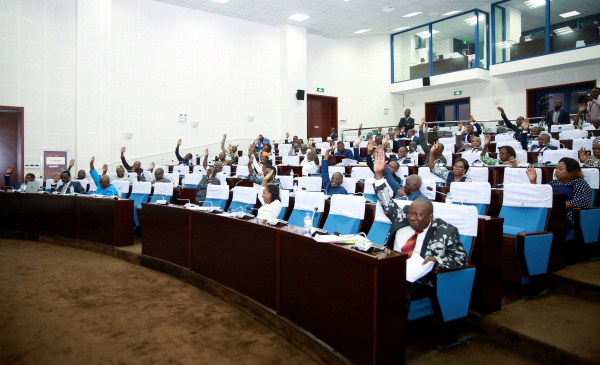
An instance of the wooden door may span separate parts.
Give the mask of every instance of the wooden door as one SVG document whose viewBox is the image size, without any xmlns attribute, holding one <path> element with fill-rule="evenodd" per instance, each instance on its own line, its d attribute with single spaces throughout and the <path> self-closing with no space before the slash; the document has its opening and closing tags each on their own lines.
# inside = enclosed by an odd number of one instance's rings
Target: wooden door
<svg viewBox="0 0 600 365">
<path fill-rule="evenodd" d="M 11 183 L 15 183 L 23 181 L 24 177 L 23 142 L 23 107 L 8 107 L 0 106 L 0 169 L 3 176 L 8 166 L 14 166 L 14 170 L 11 176 Z M 4 186 L 4 178 L 0 182 L 0 187 Z"/>
<path fill-rule="evenodd" d="M 331 128 L 335 128 L 336 132 L 340 133 L 337 128 L 338 102 L 337 97 L 332 97 L 309 94 L 307 96 L 307 138 L 320 137 L 325 141 L 329 137 Z"/>
</svg>

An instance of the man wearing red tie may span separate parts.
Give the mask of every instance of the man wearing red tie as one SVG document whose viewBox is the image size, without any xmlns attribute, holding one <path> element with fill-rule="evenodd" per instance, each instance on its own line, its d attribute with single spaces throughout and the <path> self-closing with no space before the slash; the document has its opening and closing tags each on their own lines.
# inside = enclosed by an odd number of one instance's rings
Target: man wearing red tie
<svg viewBox="0 0 600 365">
<path fill-rule="evenodd" d="M 383 210 L 392 223 L 384 245 L 388 248 L 404 252 L 410 256 L 417 254 L 424 258 L 423 264 L 433 260 L 435 269 L 460 269 L 466 265 L 467 255 L 462 245 L 457 228 L 440 219 L 433 218 L 433 205 L 429 200 L 421 198 L 414 200 L 411 205 L 401 208 L 392 200 L 384 181 L 383 172 L 387 163 L 383 149 L 378 148 L 376 152 L 373 169 L 375 177 L 374 189 Z M 407 310 L 411 300 L 418 299 L 428 296 L 433 285 L 431 281 L 426 276 L 413 283 L 407 282 Z"/>
</svg>

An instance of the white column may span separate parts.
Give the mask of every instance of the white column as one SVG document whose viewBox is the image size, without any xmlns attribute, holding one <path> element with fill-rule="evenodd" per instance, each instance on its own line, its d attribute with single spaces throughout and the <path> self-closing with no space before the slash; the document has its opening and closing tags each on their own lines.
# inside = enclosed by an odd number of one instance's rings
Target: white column
<svg viewBox="0 0 600 365">
<path fill-rule="evenodd" d="M 281 27 L 281 93 L 280 97 L 281 109 L 281 120 L 278 124 L 280 129 L 278 139 L 285 138 L 285 133 L 288 132 L 292 135 L 305 136 L 307 127 L 307 59 L 307 29 L 289 25 Z M 305 100 L 296 100 L 296 92 L 298 89 L 305 90 Z"/>
</svg>

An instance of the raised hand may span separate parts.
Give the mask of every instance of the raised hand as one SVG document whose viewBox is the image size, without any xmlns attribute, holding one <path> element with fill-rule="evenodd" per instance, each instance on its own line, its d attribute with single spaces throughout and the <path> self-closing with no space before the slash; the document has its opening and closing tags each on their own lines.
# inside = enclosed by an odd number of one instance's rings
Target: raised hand
<svg viewBox="0 0 600 365">
<path fill-rule="evenodd" d="M 374 149 L 375 145 L 374 141 L 372 140 L 373 139 L 369 140 L 367 148 L 367 154 L 372 154 Z"/>
<path fill-rule="evenodd" d="M 205 157 L 208 157 L 209 155 L 209 150 L 210 149 L 206 148 L 205 153 Z"/>
<path fill-rule="evenodd" d="M 11 175 L 14 169 L 14 166 L 12 165 L 8 167 L 6 171 L 6 175 Z"/>
<path fill-rule="evenodd" d="M 405 126 L 402 126 L 400 130 L 400 133 L 404 133 L 406 128 Z"/>
<path fill-rule="evenodd" d="M 94 155 L 91 159 L 90 164 L 93 164 L 95 160 L 95 156 Z"/>
<path fill-rule="evenodd" d="M 469 121 L 472 122 L 476 122 L 476 121 L 472 115 L 469 115 Z"/>
<path fill-rule="evenodd" d="M 377 148 L 374 154 L 374 159 L 373 170 L 376 175 L 376 178 L 380 179 L 383 175 L 383 172 L 387 164 L 387 162 L 385 158 L 385 152 L 383 148 L 379 147 L 380 148 Z"/>
<path fill-rule="evenodd" d="M 437 150 L 439 143 L 439 141 L 437 141 L 431 146 L 430 151 L 430 156 L 433 156 L 435 151 Z"/>
<path fill-rule="evenodd" d="M 227 136 L 225 133 L 223 136 L 223 139 L 221 140 L 225 141 Z"/>
<path fill-rule="evenodd" d="M 148 168 L 149 171 L 153 171 L 154 167 L 155 167 L 155 163 L 153 162 L 152 161 Z"/>
<path fill-rule="evenodd" d="M 487 147 L 491 142 L 491 137 L 488 133 L 486 136 L 485 134 L 485 141 L 484 143 Z"/>
<path fill-rule="evenodd" d="M 582 148 L 578 151 L 580 162 L 584 163 L 583 162 L 587 159 L 590 154 L 590 152 L 585 150 L 585 148 L 584 147 L 580 147 Z M 8 172 L 7 173 L 8 175 Z"/>
<path fill-rule="evenodd" d="M 458 129 L 458 131 L 461 131 L 463 127 L 463 125 L 462 121 L 460 121 L 457 123 Z"/>
<path fill-rule="evenodd" d="M 74 158 L 73 160 L 72 158 L 69 163 L 69 167 L 73 167 L 75 162 Z"/>
<path fill-rule="evenodd" d="M 587 104 L 583 103 L 584 104 L 580 104 L 579 111 L 582 112 L 586 110 L 587 108 Z"/>
<path fill-rule="evenodd" d="M 231 153 L 232 151 L 232 146 L 230 143 L 228 146 L 228 149 Z"/>
<path fill-rule="evenodd" d="M 177 147 L 179 147 L 182 143 L 182 139 L 179 139 L 177 143 Z"/>
<path fill-rule="evenodd" d="M 364 124 L 360 123 L 359 128 L 360 129 L 362 129 L 363 125 Z"/>
<path fill-rule="evenodd" d="M 523 127 L 523 131 L 528 131 L 530 124 L 530 122 L 528 118 L 525 118 L 522 123 L 521 126 Z"/>
<path fill-rule="evenodd" d="M 419 130 L 422 131 L 425 124 L 425 117 L 422 117 L 422 118 L 419 124 Z"/>
<path fill-rule="evenodd" d="M 122 147 L 121 148 L 121 154 L 124 154 L 126 150 L 126 147 L 124 146 Z"/>
<path fill-rule="evenodd" d="M 290 135 L 289 132 L 286 132 L 286 139 L 288 139 Z"/>
<path fill-rule="evenodd" d="M 385 147 L 389 140 L 389 136 L 386 134 L 387 135 L 383 136 L 382 141 L 382 146 L 384 146 Z"/>
<path fill-rule="evenodd" d="M 57 173 L 55 173 L 53 177 L 54 183 L 57 183 L 60 179 L 60 175 Z"/>
<path fill-rule="evenodd" d="M 270 169 L 268 173 L 266 175 L 263 181 L 262 185 L 265 186 L 267 185 L 269 181 L 271 181 L 275 174 L 275 170 L 274 169 Z"/>
<path fill-rule="evenodd" d="M 502 113 L 500 114 L 504 114 L 504 109 L 501 107 L 497 107 L 497 109 Z"/>
<path fill-rule="evenodd" d="M 356 143 L 360 143 L 362 140 L 362 136 L 359 134 L 357 137 L 356 141 L 358 142 Z M 357 147 L 357 145 L 354 146 Z"/>
<path fill-rule="evenodd" d="M 398 195 L 401 196 L 406 196 L 405 190 L 403 189 L 398 189 L 397 192 Z"/>
<path fill-rule="evenodd" d="M 106 173 L 108 169 L 108 165 L 106 164 L 104 164 L 103 167 L 103 172 Z"/>
<path fill-rule="evenodd" d="M 378 130 L 380 132 L 382 132 L 382 127 L 379 127 Z"/>
<path fill-rule="evenodd" d="M 532 184 L 536 184 L 537 180 L 537 173 L 535 169 L 532 165 L 529 165 L 527 168 L 527 175 L 529 179 Z"/>
<path fill-rule="evenodd" d="M 314 141 L 311 137 L 311 139 L 309 139 L 309 146 L 314 146 Z"/>
</svg>

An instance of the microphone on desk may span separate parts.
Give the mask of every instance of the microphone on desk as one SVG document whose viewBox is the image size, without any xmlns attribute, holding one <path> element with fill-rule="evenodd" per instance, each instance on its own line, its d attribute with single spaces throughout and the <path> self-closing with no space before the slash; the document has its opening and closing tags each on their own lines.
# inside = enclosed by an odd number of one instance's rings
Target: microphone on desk
<svg viewBox="0 0 600 365">
<path fill-rule="evenodd" d="M 185 209 L 186 208 L 190 206 L 191 206 L 191 201 L 188 199 L 184 199 L 181 198 L 177 199 L 181 202 L 183 200 L 189 201 L 187 202 L 189 203 L 184 204 Z"/>
<path fill-rule="evenodd" d="M 232 189 L 236 187 L 238 187 L 236 186 L 242 182 L 242 181 L 247 180 L 245 178 L 241 178 L 240 181 L 237 182 Z"/>
<path fill-rule="evenodd" d="M 438 191 L 435 192 L 442 194 L 441 195 L 447 196 L 446 197 L 451 200 L 451 202 L 456 200 L 457 201 L 462 205 L 464 205 L 462 201 L 456 197 L 448 196 L 449 195 L 442 192 Z M 429 185 L 426 189 L 430 191 L 434 191 L 434 189 L 430 186 Z"/>
<path fill-rule="evenodd" d="M 163 198 L 161 199 L 163 200 L 156 200 L 155 203 L 159 205 L 169 205 L 169 202 L 165 199 L 164 195 L 160 194 L 157 195 Z"/>
<path fill-rule="evenodd" d="M 119 200 L 119 196 L 117 195 L 115 195 L 114 191 L 110 190 L 107 191 L 111 193 L 112 193 L 112 197 L 115 198 L 117 199 L 115 200 Z"/>
</svg>

